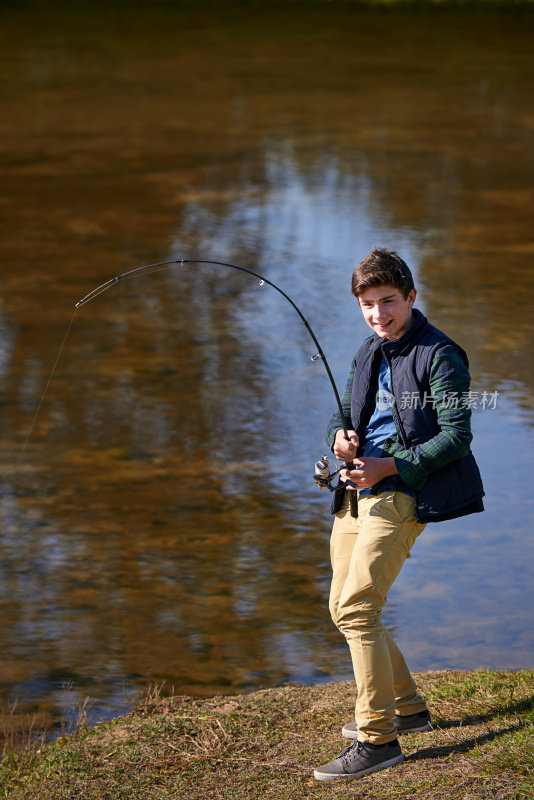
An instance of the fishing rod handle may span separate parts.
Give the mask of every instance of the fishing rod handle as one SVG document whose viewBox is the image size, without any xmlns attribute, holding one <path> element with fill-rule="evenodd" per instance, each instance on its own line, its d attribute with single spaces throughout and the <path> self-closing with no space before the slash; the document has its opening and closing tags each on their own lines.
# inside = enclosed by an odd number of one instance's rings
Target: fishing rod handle
<svg viewBox="0 0 534 800">
<path fill-rule="evenodd" d="M 352 490 L 347 489 L 344 491 L 349 491 L 350 509 L 351 517 L 356 518 L 358 517 L 358 497 L 356 489 Z M 343 430 L 346 441 L 350 441 L 350 438 L 348 434 L 348 429 L 344 419 L 344 417 L 342 417 Z M 354 467 L 354 463 L 345 462 L 345 468 L 350 471 Z"/>
</svg>

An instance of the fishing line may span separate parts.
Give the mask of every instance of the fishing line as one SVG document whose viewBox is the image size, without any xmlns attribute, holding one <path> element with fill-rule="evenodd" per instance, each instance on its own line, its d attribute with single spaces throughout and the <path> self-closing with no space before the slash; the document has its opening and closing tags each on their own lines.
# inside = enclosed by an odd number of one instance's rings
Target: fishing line
<svg viewBox="0 0 534 800">
<path fill-rule="evenodd" d="M 24 455 L 26 448 L 35 428 L 37 420 L 41 411 L 47 393 L 71 330 L 74 320 L 80 306 L 93 299 L 120 279 L 125 279 L 131 277 L 135 277 L 135 273 L 140 270 L 151 270 L 151 272 L 155 272 L 177 262 L 172 261 L 149 265 L 132 270 L 105 283 L 95 289 L 79 302 L 75 304 L 75 308 L 55 360 L 50 374 L 48 378 L 33 418 L 24 441 L 20 448 L 15 466 L 18 467 Z"/>
<path fill-rule="evenodd" d="M 44 390 L 42 394 L 36 411 L 25 439 L 21 447 L 17 461 L 17 466 L 19 465 L 34 429 L 46 395 L 51 382 L 53 378 L 59 361 L 72 327 L 77 311 L 76 306 L 70 321 L 55 360 L 50 374 L 47 380 Z"/>
</svg>

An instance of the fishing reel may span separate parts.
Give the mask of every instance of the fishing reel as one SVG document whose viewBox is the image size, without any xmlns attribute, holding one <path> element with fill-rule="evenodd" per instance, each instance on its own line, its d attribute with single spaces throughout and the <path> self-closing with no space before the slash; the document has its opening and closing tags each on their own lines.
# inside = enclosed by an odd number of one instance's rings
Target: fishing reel
<svg viewBox="0 0 534 800">
<path fill-rule="evenodd" d="M 314 479 L 321 490 L 327 489 L 334 493 L 349 487 L 357 489 L 357 485 L 351 480 L 342 481 L 338 480 L 337 484 L 332 485 L 332 481 L 343 469 L 350 468 L 350 464 L 343 464 L 331 473 L 327 455 L 323 455 L 322 459 L 315 462 L 314 469 Z M 351 517 L 358 518 L 358 498 L 356 490 L 349 492 Z"/>
<path fill-rule="evenodd" d="M 327 489 L 332 492 L 345 487 L 345 484 L 337 482 L 339 483 L 333 487 L 332 483 L 333 479 L 339 474 L 341 470 L 345 468 L 344 464 L 333 472 L 330 472 L 330 467 L 327 455 L 323 455 L 321 459 L 315 462 L 314 469 L 314 479 L 321 490 Z"/>
</svg>

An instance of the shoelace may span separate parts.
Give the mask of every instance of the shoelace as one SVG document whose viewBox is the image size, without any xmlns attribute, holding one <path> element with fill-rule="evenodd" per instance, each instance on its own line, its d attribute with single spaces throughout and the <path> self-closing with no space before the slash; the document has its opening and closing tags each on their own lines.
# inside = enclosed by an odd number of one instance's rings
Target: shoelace
<svg viewBox="0 0 534 800">
<path fill-rule="evenodd" d="M 339 757 L 341 758 L 343 767 L 350 765 L 361 753 L 361 743 L 359 740 L 355 740 L 355 741 L 342 751 Z"/>
</svg>

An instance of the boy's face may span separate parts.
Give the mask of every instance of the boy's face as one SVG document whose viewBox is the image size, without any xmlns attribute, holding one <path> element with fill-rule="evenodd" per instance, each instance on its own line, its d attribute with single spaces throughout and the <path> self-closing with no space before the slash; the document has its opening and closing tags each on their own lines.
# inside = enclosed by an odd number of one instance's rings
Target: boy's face
<svg viewBox="0 0 534 800">
<path fill-rule="evenodd" d="M 412 322 L 412 309 L 416 294 L 416 290 L 412 289 L 406 299 L 400 290 L 391 286 L 384 285 L 365 290 L 358 298 L 359 304 L 366 322 L 377 335 L 388 340 L 396 340 L 405 334 Z"/>
</svg>

